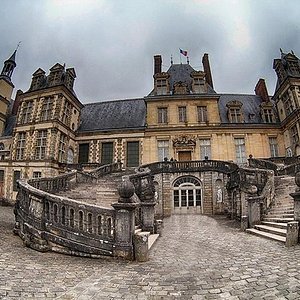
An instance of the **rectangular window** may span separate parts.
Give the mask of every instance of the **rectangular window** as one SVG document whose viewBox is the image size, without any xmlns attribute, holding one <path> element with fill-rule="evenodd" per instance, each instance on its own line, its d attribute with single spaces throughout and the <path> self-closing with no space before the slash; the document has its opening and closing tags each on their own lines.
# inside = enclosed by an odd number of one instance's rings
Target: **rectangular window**
<svg viewBox="0 0 300 300">
<path fill-rule="evenodd" d="M 89 159 L 89 143 L 85 143 L 83 144 L 79 144 L 79 154 L 78 163 L 88 163 Z"/>
<path fill-rule="evenodd" d="M 194 93 L 204 93 L 205 89 L 204 86 L 205 88 L 204 80 L 200 78 L 194 78 Z"/>
<path fill-rule="evenodd" d="M 52 97 L 48 97 L 44 99 L 41 112 L 41 121 L 43 121 L 50 120 L 52 116 L 53 100 L 53 98 Z"/>
<path fill-rule="evenodd" d="M 166 95 L 167 93 L 167 80 L 165 79 L 157 79 L 156 82 L 157 91 L 157 95 Z"/>
<path fill-rule="evenodd" d="M 167 108 L 163 107 L 165 108 L 158 108 L 158 123 L 163 124 L 167 124 L 168 122 L 168 112 Z"/>
<path fill-rule="evenodd" d="M 35 159 L 44 159 L 46 155 L 47 137 L 47 130 L 42 130 L 38 132 L 36 143 L 35 155 Z"/>
<path fill-rule="evenodd" d="M 139 166 L 139 142 L 127 142 L 127 166 L 130 167 L 135 167 Z"/>
<path fill-rule="evenodd" d="M 246 158 L 245 143 L 245 142 L 244 138 L 235 138 L 234 141 L 235 145 L 236 157 L 236 162 L 239 164 L 245 164 L 247 160 Z"/>
<path fill-rule="evenodd" d="M 265 123 L 273 123 L 273 113 L 272 109 L 264 109 L 263 111 Z"/>
<path fill-rule="evenodd" d="M 64 162 L 65 160 L 66 143 L 66 139 L 67 139 L 66 135 L 61 133 L 59 142 L 58 157 L 58 161 L 60 162 Z"/>
<path fill-rule="evenodd" d="M 292 113 L 294 109 L 293 110 L 293 105 L 291 99 L 289 97 L 288 93 L 285 93 L 283 97 L 282 98 L 282 99 L 284 106 L 286 114 L 286 116 L 288 116 Z"/>
<path fill-rule="evenodd" d="M 230 119 L 231 123 L 241 123 L 242 121 L 241 109 L 239 108 L 230 108 L 229 112 L 230 114 Z"/>
<path fill-rule="evenodd" d="M 72 106 L 71 105 L 68 101 L 65 101 L 64 108 L 63 112 L 62 121 L 64 124 L 69 125 L 70 123 L 70 119 Z"/>
<path fill-rule="evenodd" d="M 296 144 L 299 142 L 299 138 L 297 126 L 295 124 L 292 128 L 291 126 L 291 138 L 293 143 Z"/>
<path fill-rule="evenodd" d="M 101 156 L 101 163 L 105 164 L 109 164 L 113 162 L 113 142 L 104 142 L 106 143 L 102 143 Z"/>
<path fill-rule="evenodd" d="M 18 191 L 17 180 L 19 180 L 21 176 L 21 172 L 19 171 L 14 171 L 13 180 L 13 191 Z"/>
<path fill-rule="evenodd" d="M 200 142 L 200 159 L 203 160 L 207 157 L 209 159 L 211 159 L 211 143 L 210 139 L 201 139 Z"/>
<path fill-rule="evenodd" d="M 269 137 L 269 141 L 270 151 L 271 157 L 278 157 L 278 147 L 277 138 L 275 137 Z"/>
<path fill-rule="evenodd" d="M 18 133 L 18 135 L 16 149 L 16 160 L 20 160 L 24 159 L 25 151 L 26 134 L 25 132 L 22 132 Z"/>
<path fill-rule="evenodd" d="M 24 124 L 30 122 L 31 118 L 31 116 L 33 108 L 33 101 L 27 101 L 29 102 L 24 102 L 23 107 L 21 118 L 21 123 Z"/>
<path fill-rule="evenodd" d="M 182 107 L 178 107 L 178 112 L 179 122 L 187 122 L 187 117 L 186 106 L 180 106 Z"/>
<path fill-rule="evenodd" d="M 169 158 L 169 141 L 167 140 L 162 140 L 157 142 L 158 152 L 158 161 L 163 161 L 165 157 L 166 158 Z"/>
<path fill-rule="evenodd" d="M 207 107 L 205 106 L 198 106 L 197 109 L 198 121 L 199 123 L 206 122 L 207 122 Z"/>
<path fill-rule="evenodd" d="M 33 173 L 33 178 L 41 178 L 42 177 L 42 173 L 40 171 L 36 171 L 34 172 Z"/>
</svg>

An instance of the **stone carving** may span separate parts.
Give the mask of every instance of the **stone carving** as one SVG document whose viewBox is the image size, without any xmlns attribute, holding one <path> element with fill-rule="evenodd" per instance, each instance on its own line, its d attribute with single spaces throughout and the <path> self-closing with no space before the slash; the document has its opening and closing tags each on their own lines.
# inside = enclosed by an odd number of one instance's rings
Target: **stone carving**
<svg viewBox="0 0 300 300">
<path fill-rule="evenodd" d="M 179 94 L 188 94 L 189 92 L 188 85 L 184 82 L 178 81 L 180 82 L 176 82 L 173 87 L 173 93 L 174 95 Z"/>
<path fill-rule="evenodd" d="M 196 138 L 195 136 L 183 135 L 178 135 L 180 136 L 176 136 L 173 140 L 173 146 L 176 147 L 195 147 L 196 145 Z"/>
</svg>

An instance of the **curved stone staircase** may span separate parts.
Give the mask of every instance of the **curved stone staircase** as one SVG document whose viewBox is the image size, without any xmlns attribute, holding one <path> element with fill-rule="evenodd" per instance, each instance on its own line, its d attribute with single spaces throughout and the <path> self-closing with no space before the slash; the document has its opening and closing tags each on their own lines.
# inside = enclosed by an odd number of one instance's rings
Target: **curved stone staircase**
<svg viewBox="0 0 300 300">
<path fill-rule="evenodd" d="M 260 225 L 256 225 L 252 228 L 245 230 L 249 233 L 281 242 L 286 242 L 287 227 L 287 223 L 294 220 L 294 203 L 293 199 L 289 194 L 295 191 L 296 186 L 294 176 L 275 176 L 275 199 L 273 205 L 267 214 L 263 216 L 263 219 Z"/>
</svg>

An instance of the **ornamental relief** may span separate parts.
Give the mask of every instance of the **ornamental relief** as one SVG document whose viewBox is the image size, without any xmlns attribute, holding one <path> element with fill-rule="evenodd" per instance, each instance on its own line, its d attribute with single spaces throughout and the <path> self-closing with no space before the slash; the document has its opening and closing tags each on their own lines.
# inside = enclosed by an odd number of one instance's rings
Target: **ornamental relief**
<svg viewBox="0 0 300 300">
<path fill-rule="evenodd" d="M 177 136 L 174 136 L 176 137 L 172 140 L 173 144 L 173 147 L 177 148 L 182 147 L 193 147 L 193 149 L 196 145 L 196 138 L 195 136 L 187 135 L 181 135 Z"/>
</svg>

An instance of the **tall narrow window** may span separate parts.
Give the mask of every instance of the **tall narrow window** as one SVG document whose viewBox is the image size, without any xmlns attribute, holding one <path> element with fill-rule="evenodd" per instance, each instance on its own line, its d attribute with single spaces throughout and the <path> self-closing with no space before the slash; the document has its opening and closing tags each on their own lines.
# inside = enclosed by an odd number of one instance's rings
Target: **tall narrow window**
<svg viewBox="0 0 300 300">
<path fill-rule="evenodd" d="M 288 93 L 287 92 L 283 95 L 282 99 L 284 106 L 286 114 L 286 116 L 289 116 L 293 111 L 294 110 L 293 105 Z"/>
<path fill-rule="evenodd" d="M 60 162 L 64 162 L 65 158 L 66 141 L 67 136 L 61 133 L 59 142 L 58 157 L 58 161 Z"/>
<path fill-rule="evenodd" d="M 264 119 L 265 123 L 271 123 L 275 122 L 273 120 L 273 113 L 272 109 L 264 109 L 263 111 Z"/>
<path fill-rule="evenodd" d="M 127 166 L 130 167 L 135 167 L 139 166 L 139 142 L 127 142 Z"/>
<path fill-rule="evenodd" d="M 89 143 L 85 143 L 83 144 L 79 144 L 79 156 L 78 163 L 88 163 L 89 159 Z"/>
<path fill-rule="evenodd" d="M 167 124 L 168 122 L 168 111 L 166 107 L 162 108 L 158 108 L 158 123 L 163 124 Z"/>
<path fill-rule="evenodd" d="M 157 91 L 157 95 L 166 95 L 167 93 L 167 80 L 165 79 L 157 79 L 156 82 Z"/>
<path fill-rule="evenodd" d="M 113 142 L 104 142 L 106 143 L 102 143 L 101 156 L 101 163 L 105 164 L 109 164 L 113 162 Z"/>
<path fill-rule="evenodd" d="M 21 172 L 19 171 L 14 171 L 13 176 L 13 191 L 18 191 L 17 180 L 19 180 L 21 176 Z"/>
<path fill-rule="evenodd" d="M 158 152 L 158 161 L 163 161 L 165 157 L 166 158 L 169 158 L 169 141 L 167 140 L 162 140 L 157 142 Z"/>
<path fill-rule="evenodd" d="M 205 91 L 205 84 L 203 79 L 201 78 L 194 78 L 193 85 L 194 94 L 195 93 L 204 93 Z"/>
<path fill-rule="evenodd" d="M 180 106 L 182 107 L 178 107 L 178 112 L 179 122 L 187 122 L 187 117 L 186 106 Z"/>
<path fill-rule="evenodd" d="M 247 160 L 246 159 L 245 142 L 244 138 L 236 138 L 234 139 L 235 145 L 236 157 L 236 161 L 238 164 L 242 164 L 246 163 Z"/>
<path fill-rule="evenodd" d="M 35 155 L 35 159 L 44 159 L 46 155 L 47 136 L 47 130 L 42 130 L 38 132 L 36 143 Z"/>
<path fill-rule="evenodd" d="M 50 120 L 52 115 L 53 102 L 53 98 L 52 97 L 48 97 L 44 99 L 42 107 L 41 116 L 41 121 L 43 121 Z"/>
<path fill-rule="evenodd" d="M 211 159 L 211 143 L 210 139 L 201 139 L 200 142 L 200 159 L 202 160 L 207 159 L 205 158 Z"/>
<path fill-rule="evenodd" d="M 269 137 L 269 141 L 270 151 L 271 157 L 278 157 L 278 147 L 277 138 L 275 137 Z"/>
<path fill-rule="evenodd" d="M 72 106 L 68 101 L 65 101 L 64 108 L 63 112 L 62 121 L 64 124 L 69 125 L 70 123 L 70 118 Z"/>
<path fill-rule="evenodd" d="M 242 120 L 241 109 L 239 108 L 230 108 L 229 112 L 231 121 L 231 123 L 238 123 L 242 122 Z"/>
<path fill-rule="evenodd" d="M 25 132 L 22 132 L 18 133 L 18 136 L 16 148 L 16 160 L 20 160 L 24 159 L 25 152 L 26 134 Z"/>
<path fill-rule="evenodd" d="M 197 107 L 198 121 L 200 123 L 207 122 L 207 107 L 205 106 L 199 106 Z"/>
<path fill-rule="evenodd" d="M 33 105 L 33 101 L 27 101 L 29 102 L 24 102 L 23 107 L 21 118 L 21 123 L 24 124 L 30 122 L 32 113 Z"/>
<path fill-rule="evenodd" d="M 299 136 L 298 132 L 297 125 L 293 125 L 295 126 L 291 127 L 291 138 L 293 143 L 296 144 L 299 142 Z"/>
</svg>

